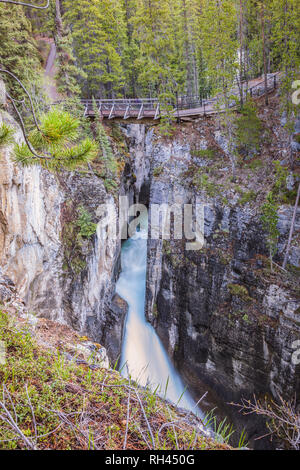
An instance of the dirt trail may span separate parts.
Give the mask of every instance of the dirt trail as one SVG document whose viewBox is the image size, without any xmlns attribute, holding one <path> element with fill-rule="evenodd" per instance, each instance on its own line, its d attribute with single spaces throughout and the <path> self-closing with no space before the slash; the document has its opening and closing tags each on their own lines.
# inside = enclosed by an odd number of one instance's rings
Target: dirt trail
<svg viewBox="0 0 300 470">
<path fill-rule="evenodd" d="M 44 88 L 46 93 L 49 97 L 51 102 L 60 101 L 61 97 L 58 92 L 56 87 L 55 76 L 57 71 L 55 66 L 56 52 L 56 44 L 52 40 L 50 51 L 47 60 L 44 76 Z"/>
<path fill-rule="evenodd" d="M 53 76 L 54 72 L 54 64 L 56 56 L 56 46 L 54 42 L 51 43 L 50 51 L 48 56 L 46 65 L 45 70 L 45 75 L 48 75 Z"/>
</svg>

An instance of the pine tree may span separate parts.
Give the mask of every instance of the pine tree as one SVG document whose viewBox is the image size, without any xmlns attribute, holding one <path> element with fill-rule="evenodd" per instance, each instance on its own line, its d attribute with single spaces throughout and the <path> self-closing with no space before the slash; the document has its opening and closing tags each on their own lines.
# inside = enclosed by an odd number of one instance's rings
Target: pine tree
<svg viewBox="0 0 300 470">
<path fill-rule="evenodd" d="M 15 74 L 34 95 L 37 95 L 41 69 L 35 42 L 32 37 L 32 33 L 30 21 L 25 16 L 23 7 L 20 6 L 0 4 L 0 66 Z M 17 98 L 22 98 L 23 92 L 19 86 L 12 78 L 5 76 L 5 80 L 12 95 Z"/>
<path fill-rule="evenodd" d="M 272 26 L 271 37 L 273 45 L 273 56 L 278 70 L 282 71 L 284 75 L 281 81 L 281 92 L 283 108 L 288 119 L 290 116 L 293 120 L 295 108 L 290 98 L 292 83 L 297 77 L 300 65 L 300 59 L 298 50 L 300 23 L 300 5 L 298 0 L 272 0 L 270 6 L 272 13 Z"/>
<path fill-rule="evenodd" d="M 95 143 L 87 137 L 80 141 L 79 129 L 80 121 L 64 111 L 54 109 L 47 113 L 42 115 L 38 124 L 28 135 L 24 134 L 26 142 L 15 145 L 12 159 L 23 166 L 27 166 L 39 164 L 52 171 L 59 171 L 63 169 L 73 170 L 77 168 L 85 165 L 97 156 L 97 147 Z"/>
<path fill-rule="evenodd" d="M 121 7 L 120 0 L 78 0 L 66 0 L 63 2 L 66 12 L 65 17 L 70 25 L 74 41 L 75 51 L 81 67 L 87 75 L 87 87 L 82 87 L 87 96 L 106 97 L 112 97 L 121 90 L 124 85 L 124 77 L 121 54 L 124 48 L 126 37 L 126 28 L 125 24 L 124 11 Z"/>
<path fill-rule="evenodd" d="M 87 78 L 84 73 L 76 64 L 76 60 L 73 51 L 73 40 L 70 29 L 63 22 L 61 11 L 61 0 L 55 0 L 54 11 L 53 34 L 56 45 L 58 71 L 56 76 L 57 88 L 59 93 L 69 98 L 73 98 L 81 95 L 81 89 L 78 81 Z"/>
<path fill-rule="evenodd" d="M 201 40 L 203 53 L 207 66 L 207 73 L 210 79 L 213 79 L 215 92 L 218 93 L 218 106 L 222 109 L 223 113 L 221 119 L 222 127 L 228 143 L 228 153 L 231 163 L 233 175 L 235 175 L 236 158 L 234 144 L 234 118 L 230 106 L 234 98 L 231 93 L 238 70 L 238 65 L 237 54 L 238 50 L 237 31 L 237 22 L 236 3 L 229 0 L 201 0 Z"/>
<path fill-rule="evenodd" d="M 126 39 L 124 46 L 122 57 L 122 63 L 124 71 L 125 76 L 124 83 L 124 96 L 134 98 L 138 96 L 138 69 L 136 65 L 138 59 L 140 55 L 140 51 L 138 42 L 133 36 L 133 28 L 132 19 L 135 12 L 136 0 L 123 0 L 124 16 L 125 21 Z"/>
<path fill-rule="evenodd" d="M 141 54 L 136 63 L 139 72 L 138 81 L 143 91 L 146 95 L 159 96 L 160 94 L 169 93 L 176 89 L 176 62 L 174 68 L 174 58 L 176 54 L 174 35 L 174 30 L 172 20 L 173 19 L 171 4 L 169 0 L 136 0 L 136 11 L 132 20 L 134 27 L 134 37 L 139 44 Z"/>
<path fill-rule="evenodd" d="M 221 91 L 224 98 L 228 99 L 230 91 L 234 83 L 238 65 L 237 57 L 238 43 L 236 36 L 237 26 L 237 18 L 235 1 L 227 0 L 222 1 L 218 0 L 202 0 L 202 7 L 200 19 L 202 50 L 207 66 L 209 76 L 214 79 L 214 87 L 216 91 Z"/>
<path fill-rule="evenodd" d="M 182 31 L 184 39 L 184 50 L 186 73 L 186 94 L 189 96 L 199 96 L 199 58 L 202 59 L 202 55 L 199 52 L 199 32 L 198 4 L 197 0 L 181 0 L 182 27 Z"/>
</svg>

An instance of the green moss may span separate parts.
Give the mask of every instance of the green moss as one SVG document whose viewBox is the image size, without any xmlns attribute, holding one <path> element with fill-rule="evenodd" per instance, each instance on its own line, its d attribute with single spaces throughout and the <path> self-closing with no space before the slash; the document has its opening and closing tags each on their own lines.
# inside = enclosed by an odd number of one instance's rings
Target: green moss
<svg viewBox="0 0 300 470">
<path fill-rule="evenodd" d="M 191 151 L 191 155 L 195 157 L 212 160 L 215 156 L 215 150 L 213 149 L 201 149 L 199 150 L 195 149 Z"/>
<path fill-rule="evenodd" d="M 252 201 L 255 201 L 257 196 L 256 192 L 252 190 L 243 193 L 239 200 L 239 204 L 244 205 Z"/>
<path fill-rule="evenodd" d="M 127 425 L 128 429 L 127 441 L 128 449 L 145 450 L 149 448 L 147 431 L 150 425 L 155 439 L 154 445 L 156 449 L 168 449 L 189 448 L 192 441 L 195 449 L 225 448 L 213 440 L 204 438 L 198 431 L 197 426 L 186 420 L 171 434 L 167 431 L 173 429 L 171 424 L 175 422 L 181 423 L 180 415 L 175 407 L 162 401 L 158 394 L 149 387 L 141 388 L 125 379 L 117 372 L 102 369 L 92 370 L 66 358 L 62 337 L 62 350 L 47 350 L 41 347 L 31 335 L 26 325 L 20 324 L 12 314 L 8 315 L 0 309 L 0 339 L 6 346 L 6 364 L 0 364 L 0 375 L 1 385 L 6 384 L 1 393 L 5 399 L 5 405 L 12 418 L 17 422 L 18 430 L 4 417 L 5 411 L 1 409 L 0 426 L 0 450 L 22 450 L 30 448 L 27 443 L 31 442 L 39 450 L 90 450 L 101 441 L 101 450 L 112 450 L 122 448 Z M 83 415 L 87 421 L 87 431 L 83 433 L 80 419 Z M 141 405 L 133 397 L 133 393 L 139 397 Z M 51 332 L 55 337 L 55 327 Z M 146 423 L 144 413 L 148 416 Z M 128 411 L 131 418 L 128 422 Z"/>
<path fill-rule="evenodd" d="M 251 161 L 247 166 L 247 168 L 249 168 L 254 171 L 263 167 L 263 163 L 262 160 L 258 159 L 255 159 Z"/>
<path fill-rule="evenodd" d="M 164 167 L 162 166 L 158 166 L 160 167 L 156 167 L 153 171 L 153 175 L 154 177 L 158 177 L 163 173 L 164 169 Z"/>
<path fill-rule="evenodd" d="M 249 302 L 253 300 L 249 295 L 247 288 L 238 284 L 228 284 L 228 289 L 231 294 L 231 295 L 239 297 L 242 300 L 246 302 Z"/>
<path fill-rule="evenodd" d="M 96 232 L 97 228 L 97 224 L 92 222 L 92 217 L 90 213 L 82 206 L 80 206 L 78 210 L 79 214 L 77 221 L 76 220 L 76 225 L 79 229 L 78 237 L 89 238 L 91 238 Z"/>
<path fill-rule="evenodd" d="M 202 173 L 202 170 L 198 170 L 196 174 L 193 179 L 193 183 L 199 191 L 200 190 L 205 191 L 210 197 L 214 197 L 218 194 L 222 187 L 222 185 L 218 185 L 213 181 L 211 181 L 208 175 Z"/>
<path fill-rule="evenodd" d="M 103 183 L 104 183 L 104 186 L 107 192 L 110 193 L 114 194 L 118 188 L 118 185 L 116 181 L 115 181 L 111 178 L 106 178 Z"/>
<path fill-rule="evenodd" d="M 252 322 L 249 320 L 249 317 L 246 313 L 243 317 L 243 321 L 249 324 Z"/>
</svg>

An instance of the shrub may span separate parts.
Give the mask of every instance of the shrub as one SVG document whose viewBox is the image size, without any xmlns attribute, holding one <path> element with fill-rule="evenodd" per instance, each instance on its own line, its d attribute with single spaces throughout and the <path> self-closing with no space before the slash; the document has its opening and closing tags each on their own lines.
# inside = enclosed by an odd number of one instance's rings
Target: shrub
<svg viewBox="0 0 300 470">
<path fill-rule="evenodd" d="M 210 181 L 208 175 L 206 174 L 202 174 L 200 169 L 193 179 L 193 183 L 199 190 L 203 190 L 204 191 L 211 197 L 212 197 L 216 196 L 217 192 L 216 184 L 214 182 Z"/>
<path fill-rule="evenodd" d="M 236 137 L 238 146 L 240 150 L 247 153 L 259 150 L 261 141 L 261 136 L 263 129 L 262 123 L 257 114 L 257 109 L 253 100 L 248 100 L 240 110 L 240 115 L 236 121 Z"/>
<path fill-rule="evenodd" d="M 231 294 L 231 295 L 239 297 L 242 300 L 246 302 L 248 302 L 252 300 L 250 296 L 249 295 L 247 288 L 238 284 L 228 284 L 228 289 Z"/>
<path fill-rule="evenodd" d="M 239 198 L 239 203 L 242 205 L 244 205 L 249 202 L 254 201 L 255 201 L 257 195 L 255 191 L 251 190 L 250 191 L 243 193 L 240 199 Z"/>
<path fill-rule="evenodd" d="M 162 166 L 158 166 L 160 167 L 156 167 L 153 171 L 153 176 L 156 177 L 160 176 L 163 172 L 164 171 L 164 167 Z"/>
<path fill-rule="evenodd" d="M 77 220 L 77 225 L 80 229 L 79 233 L 78 235 L 85 238 L 90 238 L 96 233 L 97 225 L 97 224 L 92 222 L 92 217 L 90 213 L 83 207 L 79 207 L 79 216 Z"/>
<path fill-rule="evenodd" d="M 3 123 L 0 126 L 0 149 L 3 147 L 11 144 L 14 143 L 14 136 L 15 130 Z"/>
<path fill-rule="evenodd" d="M 198 150 L 193 150 L 191 151 L 191 155 L 199 158 L 208 159 L 212 159 L 215 157 L 215 153 L 214 149 L 202 149 Z"/>
</svg>

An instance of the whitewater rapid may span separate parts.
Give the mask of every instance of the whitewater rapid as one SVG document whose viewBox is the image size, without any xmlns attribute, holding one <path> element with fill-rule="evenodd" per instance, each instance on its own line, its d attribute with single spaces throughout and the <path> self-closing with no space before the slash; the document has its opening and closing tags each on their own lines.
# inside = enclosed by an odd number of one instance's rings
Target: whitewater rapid
<svg viewBox="0 0 300 470">
<path fill-rule="evenodd" d="M 145 319 L 145 300 L 147 253 L 147 227 L 144 227 L 131 238 L 125 242 L 122 248 L 121 261 L 122 269 L 120 277 L 117 283 L 117 294 L 127 302 L 129 309 L 126 321 L 120 365 L 121 373 L 128 378 L 128 375 L 142 386 L 150 386 L 154 391 L 158 386 L 158 394 L 168 399 L 181 407 L 197 413 L 198 410 L 194 401 L 186 389 L 179 375 L 172 364 L 164 348 L 153 327 Z"/>
</svg>

